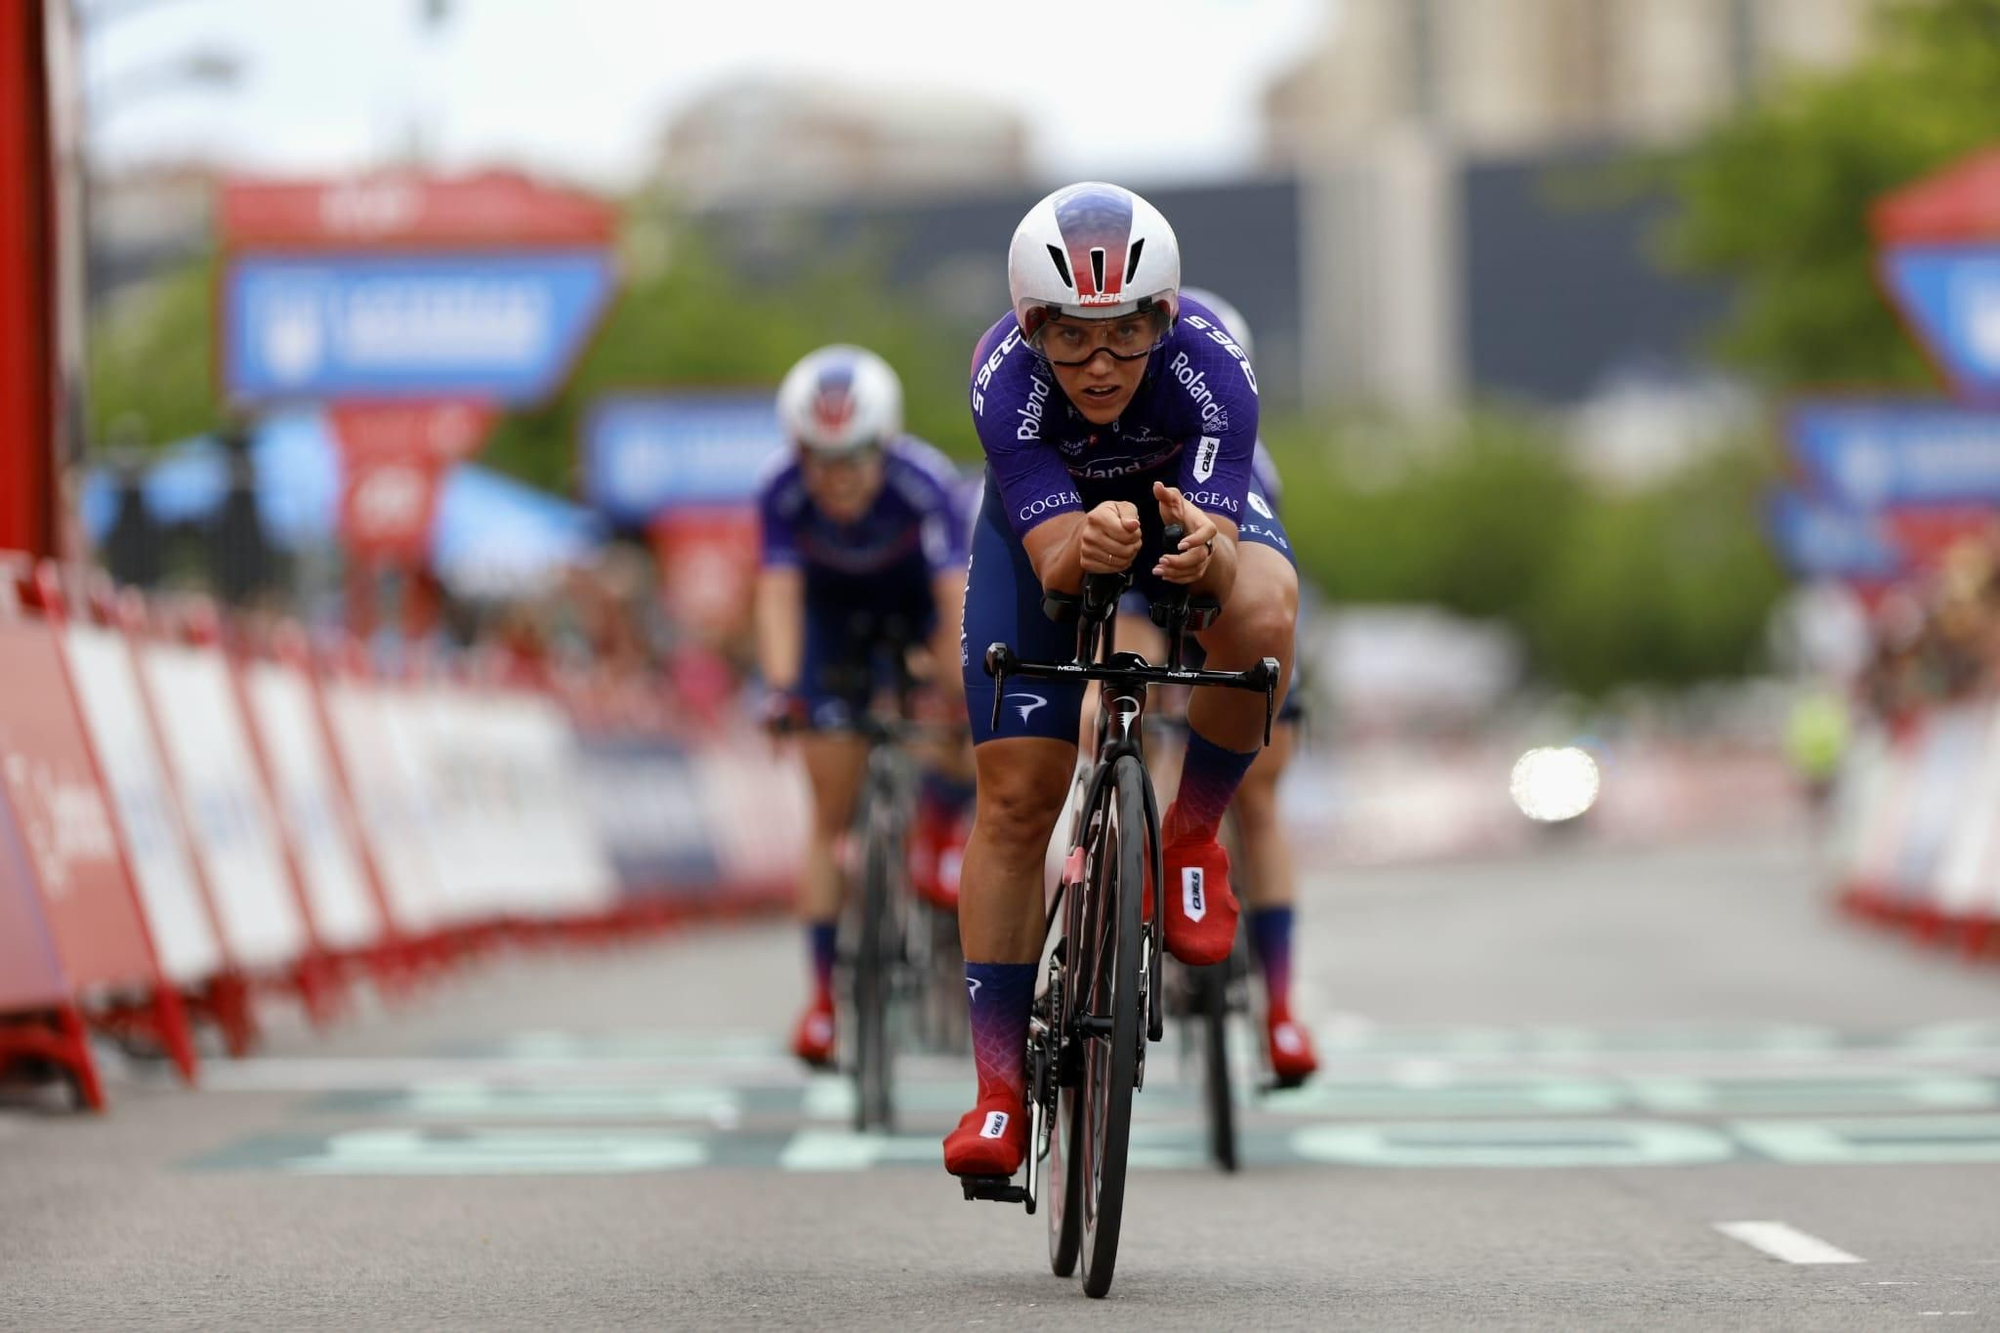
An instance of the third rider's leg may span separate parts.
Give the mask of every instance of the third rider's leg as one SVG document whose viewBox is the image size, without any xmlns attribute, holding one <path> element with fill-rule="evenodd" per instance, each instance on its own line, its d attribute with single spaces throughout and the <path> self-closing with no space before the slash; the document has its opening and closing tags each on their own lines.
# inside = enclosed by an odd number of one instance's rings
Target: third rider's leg
<svg viewBox="0 0 2000 1333">
<path fill-rule="evenodd" d="M 1250 941 L 1266 991 L 1265 1016 L 1268 1056 L 1272 1072 L 1281 1083 L 1297 1083 L 1318 1068 L 1309 1033 L 1291 1012 L 1292 945 L 1296 880 L 1291 848 L 1280 819 L 1278 787 L 1292 752 L 1297 725 L 1287 722 L 1274 726 L 1272 744 L 1261 752 L 1239 789 L 1234 802 L 1241 838 L 1240 852 L 1246 871 Z"/>
<path fill-rule="evenodd" d="M 1238 907 L 1227 886 L 1228 859 L 1216 841 L 1218 824 L 1262 746 L 1266 704 L 1261 694 L 1219 689 L 1196 689 L 1187 709 L 1190 733 L 1177 795 L 1163 820 L 1169 946 L 1182 961 L 1194 964 L 1218 963 L 1232 948 Z M 1281 701 L 1289 682 L 1297 606 L 1297 576 L 1288 559 L 1270 547 L 1244 541 L 1239 547 L 1239 567 L 1234 589 L 1216 624 L 1199 636 L 1210 670 L 1241 672 L 1266 656 L 1278 659 L 1281 669 L 1278 697 Z"/>
</svg>

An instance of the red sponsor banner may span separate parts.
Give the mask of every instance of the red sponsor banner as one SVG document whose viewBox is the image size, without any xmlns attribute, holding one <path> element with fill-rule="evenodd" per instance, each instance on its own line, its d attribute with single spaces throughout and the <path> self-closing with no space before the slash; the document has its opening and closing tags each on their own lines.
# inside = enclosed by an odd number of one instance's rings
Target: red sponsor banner
<svg viewBox="0 0 2000 1333">
<path fill-rule="evenodd" d="M 0 693 L 0 791 L 8 803 L 57 953 L 70 983 L 79 989 L 105 985 L 152 985 L 156 979 L 154 956 L 125 868 L 108 804 L 98 781 L 80 716 L 76 713 L 59 647 L 49 624 L 36 618 L 0 619 L 0 675 L 8 684 Z"/>
<path fill-rule="evenodd" d="M 327 410 L 343 456 L 341 528 L 349 549 L 359 556 L 384 558 L 414 565 L 424 560 L 442 476 L 452 465 L 478 450 L 494 423 L 495 412 L 477 401 L 413 401 L 336 403 Z"/>
<path fill-rule="evenodd" d="M 543 186 L 518 173 L 498 171 L 445 179 L 397 172 L 321 181 L 228 181 L 221 188 L 221 226 L 225 245 L 232 249 L 335 248 L 586 246 L 609 245 L 615 236 L 617 217 L 613 208 L 585 194 Z"/>
<path fill-rule="evenodd" d="M 729 637 L 747 627 L 757 566 L 758 522 L 755 512 L 746 508 L 698 508 L 669 511 L 653 525 L 651 536 L 662 569 L 663 593 L 669 612 L 677 621 L 713 638 Z"/>
<path fill-rule="evenodd" d="M 2000 148 L 1990 148 L 1974 154 L 1941 171 L 1883 197 L 1872 209 L 1871 222 L 1878 241 L 1903 244 L 1946 243 L 2000 238 Z"/>
<path fill-rule="evenodd" d="M 1962 506 L 1938 509 L 1903 508 L 1886 511 L 1882 516 L 1886 529 L 1912 568 L 1922 571 L 1935 571 L 1942 567 L 1953 550 L 1968 542 L 1994 537 L 2000 514 L 1988 506 Z"/>
</svg>

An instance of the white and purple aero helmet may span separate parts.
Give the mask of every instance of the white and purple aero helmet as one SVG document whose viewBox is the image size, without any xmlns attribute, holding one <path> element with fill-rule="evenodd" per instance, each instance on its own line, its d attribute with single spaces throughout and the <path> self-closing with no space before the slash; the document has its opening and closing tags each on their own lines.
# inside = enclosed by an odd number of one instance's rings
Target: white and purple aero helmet
<svg viewBox="0 0 2000 1333">
<path fill-rule="evenodd" d="M 1040 352 L 1048 321 L 1058 317 L 1093 320 L 1139 315 L 1158 325 L 1154 343 L 1167 336 L 1178 313 L 1182 258 L 1171 226 L 1151 204 L 1129 189 L 1102 182 L 1083 182 L 1059 189 L 1033 206 L 1016 229 L 1009 249 L 1009 283 L 1013 309 L 1025 339 Z"/>
<path fill-rule="evenodd" d="M 800 360 L 786 375 L 778 391 L 777 408 L 782 428 L 800 450 L 823 457 L 835 457 L 885 445 L 902 432 L 902 388 L 896 373 L 880 356 L 860 347 L 838 344 L 817 349 Z"/>
</svg>

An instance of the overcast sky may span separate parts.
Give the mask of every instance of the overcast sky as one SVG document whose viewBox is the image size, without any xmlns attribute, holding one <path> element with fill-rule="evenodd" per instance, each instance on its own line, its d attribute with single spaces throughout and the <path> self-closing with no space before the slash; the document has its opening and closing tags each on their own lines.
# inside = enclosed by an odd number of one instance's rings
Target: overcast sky
<svg viewBox="0 0 2000 1333">
<path fill-rule="evenodd" d="M 266 171 L 307 174 L 369 166 L 399 152 L 415 130 L 448 167 L 514 163 L 609 187 L 630 183 L 645 170 L 661 125 L 691 97 L 747 73 L 818 76 L 903 90 L 960 89 L 1018 109 L 1029 127 L 1037 169 L 1048 176 L 1163 180 L 1222 174 L 1255 160 L 1262 89 L 1334 21 L 1340 0 L 1153 0 L 1115 7 L 1068 0 L 850 0 L 448 0 L 446 21 L 432 29 L 422 23 L 423 0 L 77 0 L 85 14 L 85 84 L 96 91 L 92 143 L 102 163 L 198 157 Z M 205 50 L 240 56 L 242 76 L 228 91 L 174 85 L 158 71 Z"/>
</svg>

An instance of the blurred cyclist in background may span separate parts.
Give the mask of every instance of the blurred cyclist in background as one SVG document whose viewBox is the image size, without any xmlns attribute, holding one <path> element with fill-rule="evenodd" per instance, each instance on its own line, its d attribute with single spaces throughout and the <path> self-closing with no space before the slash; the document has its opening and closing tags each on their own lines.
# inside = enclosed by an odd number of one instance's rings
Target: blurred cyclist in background
<svg viewBox="0 0 2000 1333">
<path fill-rule="evenodd" d="M 969 401 L 987 461 L 987 489 L 974 530 L 961 660 L 978 772 L 975 825 L 964 858 L 960 911 L 978 1100 L 944 1142 L 945 1167 L 955 1175 L 1010 1176 L 1026 1154 L 1024 1042 L 1044 928 L 1043 864 L 1049 838 L 1072 784 L 1083 686 L 1041 679 L 1009 688 L 992 725 L 993 683 L 982 671 L 984 646 L 1002 640 L 1028 659 L 1065 660 L 1075 649 L 1074 627 L 1050 622 L 1040 610 L 1044 588 L 1076 593 L 1087 573 L 1133 570 L 1142 588 L 1158 596 L 1173 584 L 1220 599 L 1223 613 L 1199 638 L 1215 670 L 1245 670 L 1267 655 L 1281 662 L 1281 699 L 1291 660 L 1298 587 L 1282 525 L 1247 508 L 1258 411 L 1255 371 L 1213 312 L 1181 298 L 1179 244 L 1168 222 L 1146 201 L 1120 186 L 1091 182 L 1063 188 L 1034 206 L 1016 230 L 1009 249 L 1010 311 L 982 337 L 975 355 Z M 1236 691 L 1202 691 L 1189 705 L 1189 736 L 1177 796 L 1162 818 L 1164 881 L 1155 895 L 1169 951 L 1196 966 L 1228 957 L 1239 915 L 1217 833 L 1222 816 L 1262 744 L 1265 700 Z M 1171 522 L 1186 532 L 1174 550 L 1162 551 L 1160 533 Z"/>
<path fill-rule="evenodd" d="M 1249 941 L 1266 990 L 1265 1027 L 1269 1068 L 1279 1086 L 1296 1086 L 1318 1069 L 1309 1031 L 1292 1015 L 1290 990 L 1296 878 L 1291 848 L 1280 818 L 1278 786 L 1297 743 L 1302 712 L 1298 689 L 1287 692 L 1268 746 L 1259 753 L 1237 790 L 1231 808 L 1236 816 L 1242 869 L 1249 902 Z M 1280 482 L 1274 461 L 1260 439 L 1254 446 L 1251 481 L 1241 531 L 1254 540 L 1280 510 Z M 1134 592 L 1121 602 L 1117 643 L 1158 660 L 1164 655 L 1165 635 L 1152 623 L 1144 597 Z M 1211 311 L 1254 366 L 1253 340 L 1246 321 L 1233 305 L 1206 289 L 1182 288 L 1182 300 Z M 1189 643 L 1185 664 L 1199 668 L 1205 657 L 1198 643 Z"/>
<path fill-rule="evenodd" d="M 947 707 L 957 708 L 958 676 L 951 670 L 963 606 L 967 533 L 955 496 L 956 474 L 941 452 L 902 432 L 902 389 L 895 372 L 877 354 L 838 344 L 810 353 L 788 372 L 778 392 L 778 415 L 794 451 L 777 459 L 760 489 L 761 565 L 756 594 L 757 649 L 767 695 L 767 722 L 774 727 L 804 729 L 799 745 L 812 790 L 813 816 L 798 893 L 798 910 L 807 934 L 812 993 L 792 1035 L 793 1052 L 812 1066 L 830 1064 L 835 1030 L 832 981 L 842 886 L 838 847 L 849 826 L 866 760 L 866 743 L 839 730 L 860 714 L 888 675 L 889 654 L 904 652 L 912 638 L 929 643 L 933 684 L 951 694 Z"/>
</svg>

